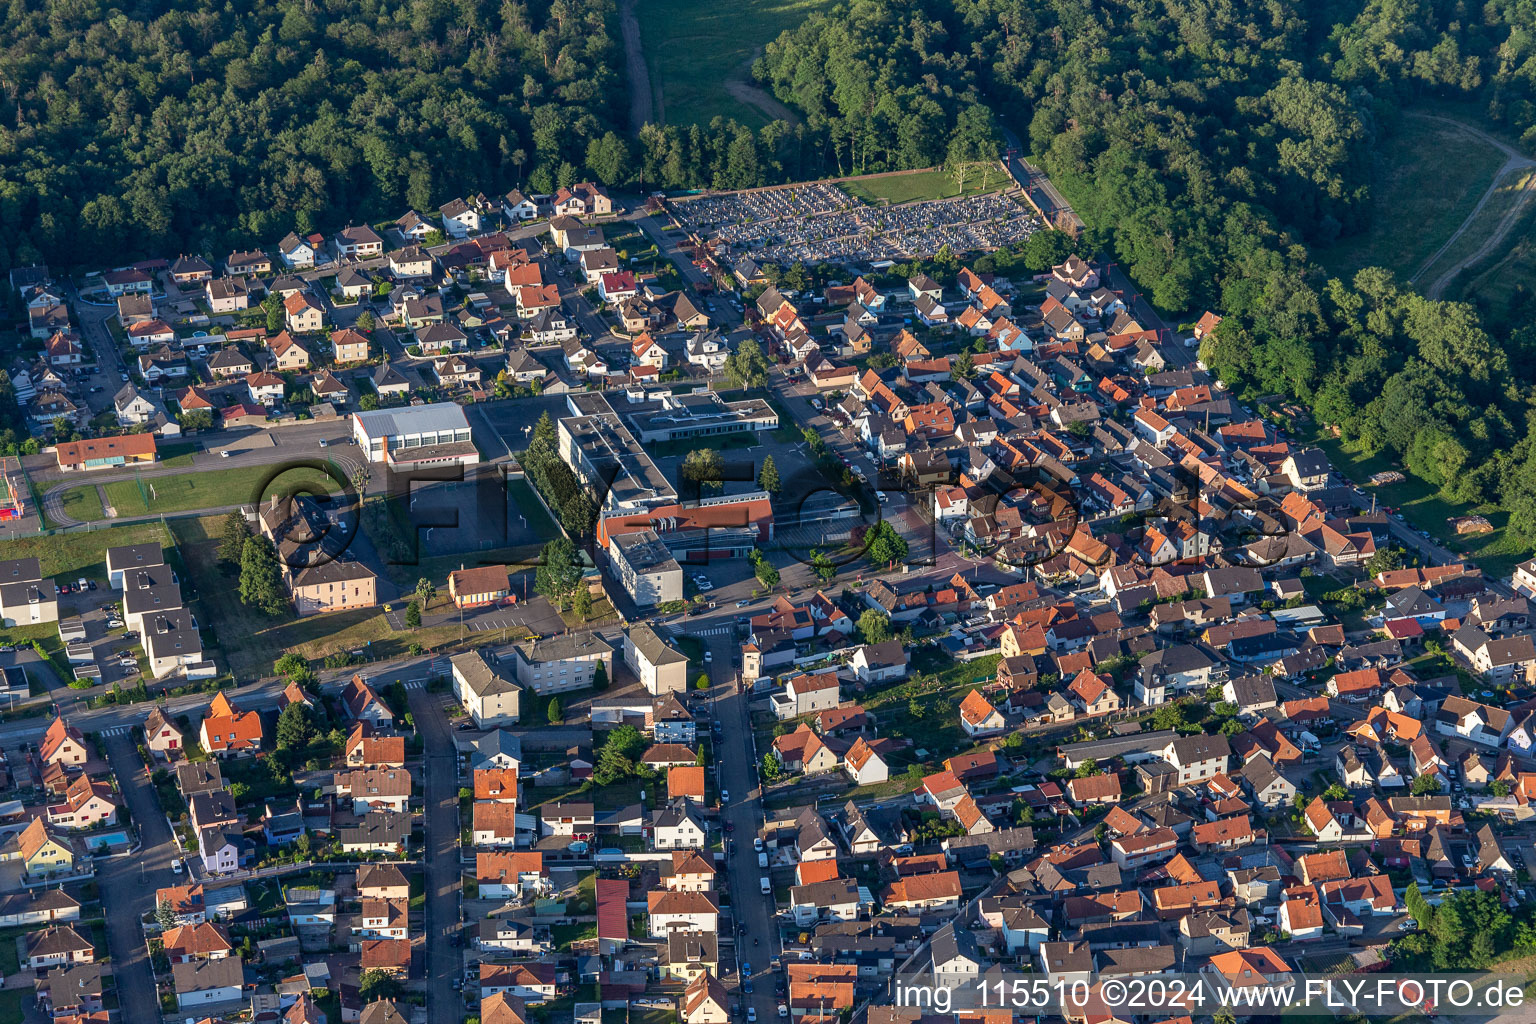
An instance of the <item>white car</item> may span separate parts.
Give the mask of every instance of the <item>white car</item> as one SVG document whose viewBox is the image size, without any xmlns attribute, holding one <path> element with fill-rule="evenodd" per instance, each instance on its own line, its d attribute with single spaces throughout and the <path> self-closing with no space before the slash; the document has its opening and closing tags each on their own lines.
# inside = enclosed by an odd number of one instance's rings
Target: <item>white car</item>
<svg viewBox="0 0 1536 1024">
<path fill-rule="evenodd" d="M 813 398 L 809 401 L 812 407 L 819 410 L 823 408 L 823 402 L 818 398 Z"/>
<path fill-rule="evenodd" d="M 328 440 L 324 439 L 320 439 L 318 443 L 319 447 L 323 448 L 328 447 Z"/>
<path fill-rule="evenodd" d="M 227 458 L 231 457 L 231 453 L 227 450 L 221 450 L 219 454 L 223 458 Z"/>
<path fill-rule="evenodd" d="M 708 663 L 712 662 L 713 658 L 712 650 L 706 650 L 704 656 L 704 661 Z"/>
<path fill-rule="evenodd" d="M 755 1007 L 749 1006 L 747 1009 L 747 1021 L 751 1024 L 755 1024 L 756 1018 L 757 1020 Z"/>
<path fill-rule="evenodd" d="M 183 873 L 183 861 L 179 858 L 174 858 L 171 863 L 171 868 L 175 874 L 179 875 Z"/>
<path fill-rule="evenodd" d="M 756 852 L 764 852 L 764 843 L 762 837 L 754 837 L 754 848 Z"/>
</svg>

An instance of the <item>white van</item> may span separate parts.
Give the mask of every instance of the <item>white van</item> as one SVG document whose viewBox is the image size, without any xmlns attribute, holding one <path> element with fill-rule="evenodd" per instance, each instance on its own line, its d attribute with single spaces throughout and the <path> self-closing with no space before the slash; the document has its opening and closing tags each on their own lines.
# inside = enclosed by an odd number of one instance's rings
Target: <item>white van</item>
<svg viewBox="0 0 1536 1024">
<path fill-rule="evenodd" d="M 763 894 L 772 894 L 772 886 L 769 876 L 762 876 L 760 879 L 760 889 Z"/>
</svg>

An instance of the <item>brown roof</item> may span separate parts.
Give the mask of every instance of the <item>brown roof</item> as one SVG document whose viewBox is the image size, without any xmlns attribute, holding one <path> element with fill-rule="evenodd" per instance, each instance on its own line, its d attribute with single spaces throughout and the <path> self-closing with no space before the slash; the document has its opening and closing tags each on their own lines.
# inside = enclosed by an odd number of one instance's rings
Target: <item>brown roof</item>
<svg viewBox="0 0 1536 1024">
<path fill-rule="evenodd" d="M 889 886 L 883 898 L 885 904 L 957 898 L 962 894 L 958 871 L 944 871 L 898 879 Z"/>
<path fill-rule="evenodd" d="M 144 433 L 66 442 L 56 445 L 57 459 L 60 467 L 81 465 L 90 460 L 119 456 L 132 457 L 153 456 L 156 451 L 155 435 Z"/>
</svg>

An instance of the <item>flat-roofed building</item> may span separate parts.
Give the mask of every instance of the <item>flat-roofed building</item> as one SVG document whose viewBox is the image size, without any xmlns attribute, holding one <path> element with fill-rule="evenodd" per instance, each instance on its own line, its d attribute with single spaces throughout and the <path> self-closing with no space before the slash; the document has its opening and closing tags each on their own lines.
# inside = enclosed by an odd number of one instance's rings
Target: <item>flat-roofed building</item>
<svg viewBox="0 0 1536 1024">
<path fill-rule="evenodd" d="M 683 575 L 681 567 L 654 530 L 644 530 L 610 537 L 608 551 L 617 576 L 637 608 L 646 609 L 683 598 Z"/>
<path fill-rule="evenodd" d="M 352 436 L 370 461 L 416 467 L 427 465 L 471 465 L 480 462 L 478 450 L 473 443 L 471 429 L 463 409 L 455 403 L 445 402 L 385 410 L 361 411 L 352 414 Z"/>
</svg>

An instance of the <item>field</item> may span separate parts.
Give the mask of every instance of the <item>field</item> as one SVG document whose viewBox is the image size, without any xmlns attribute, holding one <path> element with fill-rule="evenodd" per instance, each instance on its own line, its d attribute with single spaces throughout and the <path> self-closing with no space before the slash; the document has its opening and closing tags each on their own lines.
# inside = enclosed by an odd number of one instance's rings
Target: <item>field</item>
<svg viewBox="0 0 1536 1024">
<path fill-rule="evenodd" d="M 1529 201 L 1524 192 L 1535 172 L 1527 169 L 1509 174 L 1500 183 L 1496 191 L 1468 225 L 1467 230 L 1447 246 L 1444 251 L 1423 269 L 1414 284 L 1429 297 L 1436 298 L 1434 286 L 1466 261 L 1486 258 L 1485 249 L 1503 229 L 1500 224 L 1516 210 L 1517 205 Z"/>
<path fill-rule="evenodd" d="M 1393 270 L 1400 280 L 1406 280 L 1465 221 L 1505 158 L 1496 148 L 1442 122 L 1404 117 L 1395 131 L 1377 149 L 1371 184 L 1373 213 L 1370 229 L 1329 248 L 1313 252 L 1330 273 L 1347 277 L 1362 267 L 1376 265 Z"/>
<path fill-rule="evenodd" d="M 1510 233 L 1510 244 L 1500 249 L 1493 257 L 1473 266 L 1461 280 L 1446 293 L 1446 298 L 1472 303 L 1477 306 L 1487 324 L 1517 326 L 1528 309 L 1529 297 L 1536 292 L 1536 210 L 1528 208 L 1521 221 Z"/>
<path fill-rule="evenodd" d="M 413 641 L 430 648 L 458 637 L 459 625 L 433 627 L 398 633 L 388 625 L 382 608 L 369 608 L 299 618 L 289 613 L 273 619 L 240 603 L 234 574 L 227 574 L 216 558 L 223 516 L 208 516 L 171 521 L 178 548 L 189 574 L 199 583 L 191 607 L 205 628 L 211 626 L 213 636 L 229 660 L 229 668 L 240 681 L 271 674 L 273 661 L 289 649 L 315 661 L 335 652 L 365 649 L 370 658 L 402 655 Z"/>
<path fill-rule="evenodd" d="M 1514 539 L 1506 530 L 1508 514 L 1492 506 L 1463 506 L 1444 500 L 1433 487 L 1410 475 L 1401 483 L 1365 488 L 1380 504 L 1400 510 L 1412 528 L 1429 532 L 1440 543 L 1453 552 L 1460 552 L 1473 559 L 1491 576 L 1508 576 L 1516 565 L 1530 556 L 1531 550 Z M 1383 455 L 1368 457 L 1328 436 L 1319 434 L 1313 441 L 1328 454 L 1332 465 L 1349 478 L 1362 485 L 1372 474 L 1399 468 Z M 1448 526 L 1447 518 L 1471 513 L 1483 514 L 1495 528 L 1491 533 L 1460 537 Z"/>
<path fill-rule="evenodd" d="M 68 490 L 62 496 L 63 511 L 75 522 L 94 522 L 106 518 L 97 485 L 86 485 Z"/>
<path fill-rule="evenodd" d="M 645 4 L 640 36 L 651 81 L 656 119 L 671 124 L 706 124 L 717 115 L 757 128 L 786 112 L 752 80 L 750 66 L 764 45 L 811 14 L 831 7 L 829 0 L 753 0 L 732 4 L 709 3 L 704 0 L 652 0 Z"/>
<path fill-rule="evenodd" d="M 253 490 L 267 478 L 261 469 L 235 468 L 120 481 L 104 485 L 108 501 L 121 518 L 156 513 L 162 514 L 255 503 L 262 495 L 255 494 Z M 284 469 L 280 482 L 283 488 L 310 485 L 325 493 L 337 494 L 341 488 L 337 481 L 322 470 L 301 466 Z M 66 498 L 66 505 L 70 500 L 73 490 Z"/>
<path fill-rule="evenodd" d="M 964 195 L 976 195 L 997 190 L 1010 183 L 1007 174 L 996 164 L 983 165 L 977 164 L 970 167 L 964 180 L 964 192 L 958 188 L 956 175 L 946 170 L 939 170 L 859 178 L 838 182 L 839 188 L 870 203 L 886 202 L 896 204 L 925 200 L 954 198 Z"/>
<path fill-rule="evenodd" d="M 89 577 L 106 584 L 105 550 L 109 547 L 148 542 L 168 543 L 166 531 L 159 523 L 140 523 L 95 530 L 16 538 L 5 542 L 6 558 L 39 557 L 44 577 Z"/>
</svg>

